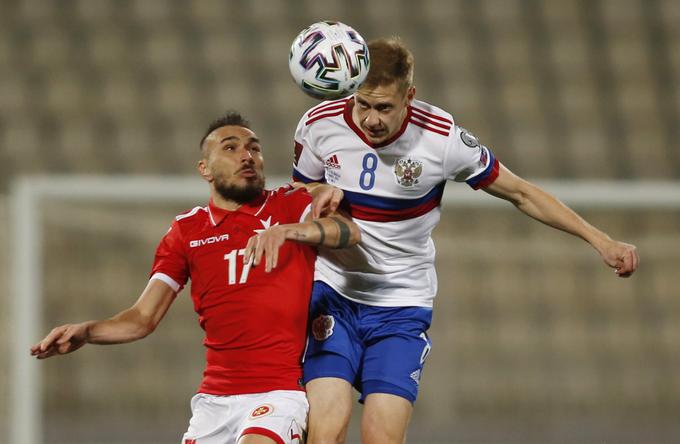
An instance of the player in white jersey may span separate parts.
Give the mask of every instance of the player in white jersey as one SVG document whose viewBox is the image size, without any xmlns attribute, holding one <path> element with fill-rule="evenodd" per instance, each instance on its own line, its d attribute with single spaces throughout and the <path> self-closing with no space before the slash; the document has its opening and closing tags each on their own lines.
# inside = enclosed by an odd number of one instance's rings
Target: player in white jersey
<svg viewBox="0 0 680 444">
<path fill-rule="evenodd" d="M 347 250 L 321 251 L 317 262 L 310 314 L 312 321 L 304 372 L 310 406 L 309 443 L 344 442 L 352 408 L 352 387 L 359 389 L 364 407 L 360 430 L 363 443 L 403 443 L 416 396 L 421 372 L 431 345 L 426 333 L 431 321 L 431 307 L 437 288 L 431 232 L 440 219 L 440 201 L 446 181 L 462 182 L 513 203 L 522 212 L 542 222 L 587 240 L 620 277 L 631 276 L 640 261 L 634 246 L 610 239 L 552 196 L 509 171 L 472 134 L 456 124 L 450 113 L 414 98 L 413 57 L 398 39 L 381 39 L 370 43 L 371 68 L 366 82 L 352 98 L 322 103 L 305 114 L 296 129 L 294 179 L 314 191 L 316 216 L 325 208 L 335 210 L 342 202 L 362 231 L 361 243 Z"/>
</svg>

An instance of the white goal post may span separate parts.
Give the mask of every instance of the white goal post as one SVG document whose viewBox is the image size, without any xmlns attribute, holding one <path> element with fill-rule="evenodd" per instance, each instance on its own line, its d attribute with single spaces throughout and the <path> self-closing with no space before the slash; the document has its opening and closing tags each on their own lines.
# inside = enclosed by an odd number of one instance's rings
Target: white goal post
<svg viewBox="0 0 680 444">
<path fill-rule="evenodd" d="M 181 176 L 26 176 L 14 180 L 11 190 L 11 247 L 10 252 L 11 274 L 10 301 L 11 363 L 9 384 L 12 396 L 8 399 L 10 416 L 10 443 L 38 444 L 43 442 L 42 394 L 41 377 L 38 364 L 29 354 L 29 348 L 44 332 L 41 318 L 43 293 L 42 260 L 43 256 L 41 203 L 47 199 L 54 201 L 78 201 L 135 203 L 144 202 L 184 202 L 203 203 L 207 201 L 208 187 L 200 178 Z M 680 182 L 642 181 L 535 181 L 542 187 L 575 208 L 620 209 L 680 209 Z M 443 206 L 476 208 L 511 206 L 484 193 L 472 191 L 469 187 L 450 184 L 444 193 Z M 288 179 L 281 177 L 268 178 L 269 188 L 285 183 Z"/>
</svg>

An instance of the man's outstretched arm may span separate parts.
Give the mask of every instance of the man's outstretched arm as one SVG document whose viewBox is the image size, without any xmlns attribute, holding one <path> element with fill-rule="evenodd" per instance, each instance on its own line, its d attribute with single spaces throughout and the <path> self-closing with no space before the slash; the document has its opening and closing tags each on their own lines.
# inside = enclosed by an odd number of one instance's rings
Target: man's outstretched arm
<svg viewBox="0 0 680 444">
<path fill-rule="evenodd" d="M 568 207 L 553 196 L 535 185 L 517 176 L 501 164 L 497 179 L 490 185 L 483 190 L 490 194 L 502 198 L 511 202 L 520 210 L 531 217 L 543 223 L 581 238 L 590 243 L 599 253 L 607 265 L 615 269 L 618 277 L 629 277 L 637 268 L 639 264 L 639 257 L 636 247 L 633 245 L 613 240 L 609 236 L 590 224 Z"/>
<path fill-rule="evenodd" d="M 244 257 L 244 264 L 252 259 L 255 266 L 259 265 L 264 256 L 266 267 L 267 273 L 277 266 L 279 249 L 287 239 L 313 246 L 322 246 L 328 248 L 344 248 L 352 246 L 360 242 L 361 236 L 359 227 L 349 218 L 339 213 L 334 213 L 324 217 L 312 220 L 311 214 L 307 216 L 306 220 L 300 223 L 279 225 L 274 226 L 257 235 L 250 238 L 246 247 Z"/>
<path fill-rule="evenodd" d="M 67 324 L 56 327 L 42 340 L 31 347 L 30 352 L 39 359 L 44 359 L 52 356 L 70 353 L 80 348 L 87 343 L 98 344 L 114 344 L 131 342 L 142 338 L 153 332 L 176 297 L 176 292 L 165 283 L 156 279 L 152 279 L 133 306 L 106 320 L 94 320 L 73 324 Z"/>
</svg>

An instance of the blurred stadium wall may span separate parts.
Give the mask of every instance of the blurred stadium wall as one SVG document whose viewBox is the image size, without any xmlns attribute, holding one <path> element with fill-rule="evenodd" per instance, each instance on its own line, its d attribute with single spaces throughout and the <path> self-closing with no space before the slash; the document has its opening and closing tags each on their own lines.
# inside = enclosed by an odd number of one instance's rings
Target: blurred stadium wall
<svg viewBox="0 0 680 444">
<path fill-rule="evenodd" d="M 417 96 L 452 111 L 458 122 L 474 132 L 514 171 L 525 177 L 570 180 L 680 180 L 680 2 L 674 0 L 428 0 L 418 1 L 148 0 L 0 0 L 0 225 L 0 273 L 4 297 L 0 314 L 0 353 L 9 357 L 9 255 L 10 187 L 16 176 L 32 174 L 194 174 L 198 141 L 206 124 L 227 108 L 245 112 L 263 141 L 268 175 L 289 175 L 294 127 L 300 115 L 314 103 L 293 86 L 287 70 L 288 45 L 300 29 L 312 22 L 329 18 L 350 24 L 366 38 L 398 34 L 415 52 Z M 410 442 L 436 443 L 491 442 L 593 442 L 680 443 L 680 210 L 587 209 L 582 215 L 614 236 L 639 245 L 643 265 L 634 279 L 618 280 L 583 243 L 534 223 L 512 209 L 445 210 L 436 234 L 440 288 L 431 335 L 434 341 L 411 429 Z M 45 443 L 144 443 L 177 442 L 189 419 L 189 398 L 198 384 L 203 363 L 200 331 L 186 293 L 182 295 L 154 335 L 138 343 L 115 347 L 88 347 L 71 356 L 42 363 Z M 107 316 L 131 304 L 145 284 L 155 246 L 174 215 L 192 205 L 64 203 L 54 201 L 43 205 L 45 299 L 42 332 L 57 323 Z M 0 397 L 9 400 L 8 358 L 0 360 Z M 0 436 L 7 436 L 11 404 L 0 404 Z"/>
</svg>

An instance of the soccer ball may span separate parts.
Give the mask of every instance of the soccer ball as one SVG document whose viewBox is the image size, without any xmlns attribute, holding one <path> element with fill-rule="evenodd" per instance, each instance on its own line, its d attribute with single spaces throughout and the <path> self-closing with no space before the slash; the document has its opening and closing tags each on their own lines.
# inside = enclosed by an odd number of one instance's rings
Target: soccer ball
<svg viewBox="0 0 680 444">
<path fill-rule="evenodd" d="M 369 71 L 370 61 L 368 48 L 363 38 L 354 29 L 340 22 L 325 21 L 315 23 L 302 31 L 295 39 L 291 47 L 289 58 L 289 69 L 297 85 L 307 94 L 317 99 L 324 100 L 331 100 L 348 96 L 357 90 L 365 79 Z"/>
</svg>

